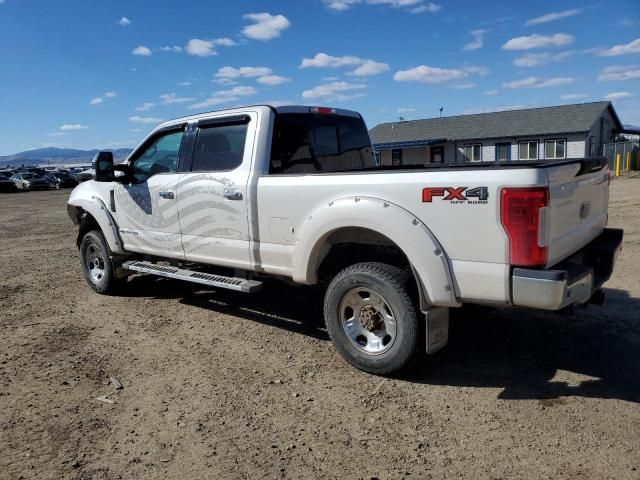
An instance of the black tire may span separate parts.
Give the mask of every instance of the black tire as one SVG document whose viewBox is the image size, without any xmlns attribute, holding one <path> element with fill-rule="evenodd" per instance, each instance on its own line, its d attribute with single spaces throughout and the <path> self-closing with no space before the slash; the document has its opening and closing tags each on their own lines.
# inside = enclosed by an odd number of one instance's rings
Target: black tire
<svg viewBox="0 0 640 480">
<path fill-rule="evenodd" d="M 325 294 L 324 314 L 327 330 L 338 352 L 351 364 L 361 370 L 378 375 L 388 375 L 396 373 L 410 365 L 417 355 L 420 342 L 420 327 L 416 310 L 410 294 L 412 289 L 411 274 L 391 265 L 371 262 L 355 264 L 344 269 L 333 278 Z M 395 325 L 394 336 L 390 335 L 384 318 L 390 318 Z M 350 308 L 351 301 L 360 302 L 354 295 L 360 296 L 365 306 Z M 381 305 L 380 298 L 387 315 L 383 317 L 381 309 L 376 307 L 370 308 L 366 303 Z M 369 338 L 375 338 L 371 344 Z"/>
<path fill-rule="evenodd" d="M 85 279 L 91 288 L 101 294 L 109 295 L 117 292 L 123 281 L 116 278 L 110 256 L 108 245 L 101 231 L 97 230 L 93 230 L 88 232 L 84 235 L 80 244 L 80 254 L 81 266 L 83 273 Z"/>
</svg>

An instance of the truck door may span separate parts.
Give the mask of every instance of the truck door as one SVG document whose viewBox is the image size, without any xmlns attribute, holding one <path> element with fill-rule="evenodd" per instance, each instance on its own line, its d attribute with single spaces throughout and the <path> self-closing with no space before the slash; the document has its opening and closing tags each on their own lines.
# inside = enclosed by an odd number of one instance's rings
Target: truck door
<svg viewBox="0 0 640 480">
<path fill-rule="evenodd" d="M 190 167 L 178 186 L 178 198 L 179 218 L 186 260 L 240 268 L 251 268 L 247 196 L 249 192 L 247 187 L 252 161 L 257 117 L 255 113 L 227 115 L 199 121 L 195 127 Z"/>
<path fill-rule="evenodd" d="M 115 213 L 125 250 L 174 258 L 183 259 L 184 254 L 181 242 L 177 202 L 177 187 L 180 179 L 184 174 L 178 172 L 179 153 L 184 135 L 184 126 L 178 126 L 171 129 L 158 132 L 142 145 L 133 155 L 130 161 L 132 169 L 132 179 L 130 183 L 114 183 Z"/>
</svg>

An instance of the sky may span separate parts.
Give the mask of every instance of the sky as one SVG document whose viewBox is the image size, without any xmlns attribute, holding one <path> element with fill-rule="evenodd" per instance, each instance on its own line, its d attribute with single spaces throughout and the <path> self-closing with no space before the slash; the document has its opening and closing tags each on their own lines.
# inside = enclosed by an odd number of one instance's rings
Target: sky
<svg viewBox="0 0 640 480">
<path fill-rule="evenodd" d="M 450 115 L 611 99 L 623 123 L 640 125 L 640 0 L 626 0 L 592 3 L 558 0 L 551 1 L 345 0 L 260 0 L 172 1 L 0 0 L 0 156 L 47 146 L 84 149 L 134 147 L 160 121 L 205 111 L 258 103 L 332 106 L 360 111 L 370 128 L 381 122 L 430 117 Z"/>
</svg>

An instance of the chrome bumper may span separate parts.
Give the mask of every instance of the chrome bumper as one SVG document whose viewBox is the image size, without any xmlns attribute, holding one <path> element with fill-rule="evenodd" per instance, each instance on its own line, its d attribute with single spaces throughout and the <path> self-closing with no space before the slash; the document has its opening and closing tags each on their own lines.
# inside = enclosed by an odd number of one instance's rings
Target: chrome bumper
<svg viewBox="0 0 640 480">
<path fill-rule="evenodd" d="M 623 231 L 619 229 L 605 229 L 602 234 L 578 252 L 568 259 L 548 270 L 539 270 L 519 268 L 514 268 L 512 272 L 512 303 L 517 306 L 527 307 L 548 310 L 558 310 L 571 305 L 586 303 L 591 297 L 611 276 L 617 257 L 621 250 Z"/>
</svg>

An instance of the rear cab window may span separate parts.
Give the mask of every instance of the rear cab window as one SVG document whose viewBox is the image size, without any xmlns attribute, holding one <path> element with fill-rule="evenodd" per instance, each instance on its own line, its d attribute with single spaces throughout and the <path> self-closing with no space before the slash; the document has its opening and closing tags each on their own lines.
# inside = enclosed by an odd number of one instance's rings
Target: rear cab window
<svg viewBox="0 0 640 480">
<path fill-rule="evenodd" d="M 278 113 L 275 118 L 269 174 L 289 174 L 335 172 L 342 172 L 373 168 L 378 166 L 364 121 L 361 118 L 334 114 L 290 113 Z"/>
</svg>

